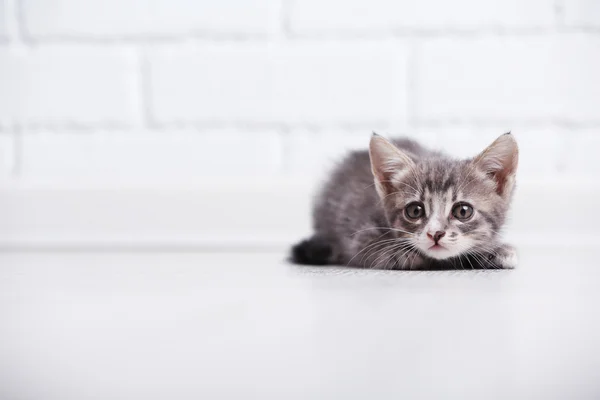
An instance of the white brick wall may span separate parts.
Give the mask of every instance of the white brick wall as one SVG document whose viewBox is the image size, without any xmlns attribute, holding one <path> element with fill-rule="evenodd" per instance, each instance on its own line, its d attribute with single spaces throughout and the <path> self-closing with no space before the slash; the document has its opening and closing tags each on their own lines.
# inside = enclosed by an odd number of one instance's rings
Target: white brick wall
<svg viewBox="0 0 600 400">
<path fill-rule="evenodd" d="M 67 124 L 84 125 L 90 124 L 111 125 L 127 125 L 131 120 L 136 98 L 138 94 L 130 90 L 129 83 L 133 78 L 135 66 L 118 49 L 104 48 L 37 47 L 32 49 L 24 49 L 0 48 L 0 118 L 0 125 L 63 125 Z"/>
<path fill-rule="evenodd" d="M 346 149 L 367 145 L 372 129 L 388 135 L 406 134 L 458 155 L 472 155 L 504 131 L 511 129 L 522 145 L 521 175 L 534 178 L 571 177 L 597 179 L 600 130 L 600 0 L 428 0 L 419 2 L 404 0 L 175 0 L 0 0 L 0 178 L 12 180 L 142 182 L 200 181 L 210 178 L 251 180 L 274 177 L 315 178 Z"/>
<path fill-rule="evenodd" d="M 405 30 L 427 31 L 444 29 L 461 31 L 551 27 L 554 21 L 553 1 L 547 0 L 456 0 L 452 1 L 436 0 L 404 1 L 392 0 L 300 0 L 292 2 L 291 26 L 294 31 L 300 33 L 359 31 L 363 32 L 389 30 Z"/>
<path fill-rule="evenodd" d="M 5 0 L 0 0 L 0 41 L 2 41 L 6 40 L 7 35 L 6 18 Z"/>
<path fill-rule="evenodd" d="M 596 0 L 563 0 L 564 4 L 565 22 L 567 26 L 576 27 L 593 28 L 600 29 L 600 1 Z"/>
<path fill-rule="evenodd" d="M 29 36 L 36 39 L 78 37 L 93 38 L 152 37 L 157 38 L 188 34 L 195 35 L 208 35 L 216 33 L 256 35 L 266 35 L 271 27 L 271 20 L 277 16 L 275 2 L 268 0 L 229 0 L 207 1 L 183 0 L 154 0 L 150 2 L 138 0 L 22 0 L 24 17 L 24 29 Z"/>
<path fill-rule="evenodd" d="M 566 34 L 529 37 L 468 38 L 431 40 L 422 46 L 417 57 L 416 85 L 419 89 L 416 99 L 417 116 L 420 120 L 500 122 L 507 121 L 533 121 L 541 124 L 557 121 L 600 124 L 600 80 L 597 73 L 600 69 L 600 36 L 591 36 L 584 34 Z"/>
<path fill-rule="evenodd" d="M 20 168 L 22 176 L 28 180 L 49 180 L 65 183 L 69 182 L 84 183 L 90 179 L 104 183 L 107 179 L 118 184 L 134 182 L 144 184 L 189 182 L 189 178 L 194 178 L 199 182 L 205 179 L 236 176 L 243 179 L 254 176 L 271 176 L 282 168 L 280 136 L 275 132 L 270 131 L 258 132 L 251 135 L 231 129 L 212 130 L 208 132 L 199 132 L 192 129 L 174 129 L 167 133 L 139 130 L 128 132 L 120 131 L 70 132 L 61 133 L 41 132 L 24 134 L 22 140 L 23 151 Z"/>
<path fill-rule="evenodd" d="M 586 129 L 575 132 L 569 132 L 564 154 L 564 166 L 566 174 L 578 176 L 583 174 L 595 177 L 596 180 L 600 174 L 600 157 L 598 157 L 600 149 L 600 135 L 597 129 Z"/>
<path fill-rule="evenodd" d="M 321 124 L 368 123 L 406 118 L 406 52 L 403 46 L 387 43 L 360 42 L 356 43 L 294 43 L 283 46 L 264 44 L 232 44 L 201 46 L 180 51 L 170 49 L 150 57 L 150 92 L 153 117 L 160 123 L 182 121 L 213 122 L 241 121 L 256 123 L 301 124 Z"/>
</svg>

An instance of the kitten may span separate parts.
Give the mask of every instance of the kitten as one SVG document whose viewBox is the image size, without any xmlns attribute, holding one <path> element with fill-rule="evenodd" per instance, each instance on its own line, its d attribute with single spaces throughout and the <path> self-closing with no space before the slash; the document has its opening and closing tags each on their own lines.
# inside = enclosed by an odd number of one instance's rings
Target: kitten
<svg viewBox="0 0 600 400">
<path fill-rule="evenodd" d="M 504 224 L 514 188 L 518 157 L 517 144 L 511 133 L 501 136 L 482 152 L 472 159 L 456 160 L 437 152 L 431 151 L 408 139 L 388 140 L 374 133 L 371 139 L 369 151 L 353 151 L 334 171 L 317 198 L 313 213 L 314 236 L 293 246 L 291 260 L 300 264 L 322 265 L 333 264 L 370 268 L 395 269 L 515 268 L 517 261 L 516 250 L 500 241 L 498 232 Z"/>
</svg>

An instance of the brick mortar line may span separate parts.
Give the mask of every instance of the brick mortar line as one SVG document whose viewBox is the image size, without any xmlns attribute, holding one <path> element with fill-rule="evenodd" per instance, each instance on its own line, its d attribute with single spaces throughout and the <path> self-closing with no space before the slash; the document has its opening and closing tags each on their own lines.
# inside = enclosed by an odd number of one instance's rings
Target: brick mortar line
<svg viewBox="0 0 600 400">
<path fill-rule="evenodd" d="M 402 38 L 466 38 L 521 37 L 531 37 L 550 36 L 574 34 L 588 34 L 595 36 L 600 33 L 600 28 L 585 26 L 578 27 L 568 26 L 558 32 L 554 26 L 549 27 L 531 28 L 511 28 L 491 27 L 468 29 L 464 29 L 451 27 L 445 28 L 420 29 L 400 28 L 381 30 L 352 30 L 301 32 L 294 32 L 290 38 L 292 40 L 304 40 L 308 41 L 315 40 L 329 40 L 333 39 L 340 40 L 377 39 Z"/>
<path fill-rule="evenodd" d="M 71 123 L 65 122 L 66 123 L 26 124 L 18 123 L 11 125 L 0 125 L 0 134 L 5 133 L 12 133 L 17 131 L 22 133 L 53 132 L 79 132 L 102 131 L 135 131 L 133 124 L 129 125 L 108 123 L 89 124 Z"/>
<path fill-rule="evenodd" d="M 211 34 L 203 35 L 187 34 L 165 35 L 139 35 L 107 36 L 101 37 L 99 36 L 55 34 L 51 34 L 43 36 L 29 36 L 26 43 L 33 46 L 38 46 L 48 44 L 78 44 L 87 45 L 89 44 L 110 46 L 116 44 L 177 44 L 192 41 L 221 42 L 263 42 L 271 40 L 268 35 L 238 34 L 233 33 L 231 34 Z"/>
<path fill-rule="evenodd" d="M 554 22 L 556 26 L 558 31 L 562 32 L 566 27 L 565 20 L 565 5 L 564 0 L 554 0 L 553 9 L 554 7 Z"/>
<path fill-rule="evenodd" d="M 152 108 L 152 87 L 150 75 L 151 73 L 150 69 L 151 67 L 150 62 L 148 58 L 147 49 L 143 48 L 139 48 L 137 52 L 137 57 L 138 67 L 137 76 L 139 104 L 138 105 L 140 109 L 137 111 L 140 113 L 142 126 L 146 128 L 150 128 L 154 126 Z"/>
<path fill-rule="evenodd" d="M 488 119 L 484 120 L 470 119 L 456 119 L 416 119 L 413 125 L 415 128 L 422 127 L 458 127 L 462 126 L 469 127 L 496 127 L 500 125 L 537 128 L 546 128 L 550 127 L 561 128 L 581 129 L 600 128 L 600 120 L 592 121 L 577 121 L 566 119 L 547 118 L 541 119 L 513 118 L 515 119 Z"/>
<path fill-rule="evenodd" d="M 396 29 L 381 31 L 353 31 L 307 32 L 303 33 L 293 32 L 285 32 L 282 36 L 233 34 L 195 35 L 151 36 L 144 35 L 136 36 L 97 37 L 81 35 L 49 35 L 41 37 L 26 35 L 20 38 L 20 42 L 28 46 L 34 47 L 59 44 L 109 46 L 116 45 L 178 45 L 191 42 L 195 43 L 271 43 L 284 41 L 295 42 L 303 42 L 336 41 L 344 42 L 356 40 L 379 40 L 413 38 L 442 38 L 457 39 L 511 37 L 536 37 L 578 34 L 586 34 L 593 37 L 600 36 L 600 27 L 574 27 L 561 25 L 559 30 L 554 27 L 539 29 L 512 29 L 508 30 L 487 28 L 480 30 L 438 29 L 426 30 Z"/>
<path fill-rule="evenodd" d="M 282 39 L 285 40 L 289 39 L 292 35 L 291 18 L 291 12 L 293 4 L 293 0 L 279 0 L 281 9 L 280 8 L 279 21 L 279 32 Z"/>
<path fill-rule="evenodd" d="M 210 123 L 171 123 L 146 126 L 141 129 L 132 125 L 100 124 L 89 125 L 79 124 L 68 124 L 64 125 L 58 124 L 30 125 L 16 124 L 12 126 L 0 126 L 0 135 L 18 133 L 34 134 L 43 133 L 78 133 L 85 134 L 89 133 L 120 132 L 170 132 L 180 130 L 184 131 L 188 130 L 195 131 L 199 133 L 223 130 L 237 130 L 247 132 L 262 132 L 266 130 L 278 132 L 284 136 L 295 130 L 311 132 L 346 131 L 354 131 L 363 130 L 368 133 L 377 127 L 391 127 L 389 122 L 378 121 L 359 123 L 339 123 L 323 124 L 297 123 L 291 124 L 279 123 L 241 122 Z M 504 127 L 508 130 L 511 126 L 521 128 L 550 128 L 576 130 L 582 131 L 600 129 L 600 121 L 588 123 L 558 122 L 547 122 L 519 120 L 507 121 L 489 121 L 485 122 L 477 121 L 438 121 L 430 120 L 411 123 L 408 127 L 407 131 L 425 128 L 440 129 L 457 127 L 472 128 L 493 128 Z"/>
<path fill-rule="evenodd" d="M 25 40 L 24 39 L 25 34 L 24 29 L 24 19 L 21 7 L 21 2 L 18 0 L 8 0 L 5 2 L 6 8 L 6 21 L 9 28 L 8 35 L 11 43 L 23 44 Z"/>
</svg>

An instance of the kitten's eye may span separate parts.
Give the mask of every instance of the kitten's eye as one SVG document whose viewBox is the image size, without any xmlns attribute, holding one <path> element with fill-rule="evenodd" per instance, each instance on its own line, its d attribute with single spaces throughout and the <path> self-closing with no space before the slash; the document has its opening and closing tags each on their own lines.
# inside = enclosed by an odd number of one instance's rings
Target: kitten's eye
<svg viewBox="0 0 600 400">
<path fill-rule="evenodd" d="M 418 219 L 424 216 L 425 212 L 422 203 L 417 202 L 413 202 L 406 206 L 405 210 L 405 214 L 408 219 Z"/>
<path fill-rule="evenodd" d="M 459 203 L 454 206 L 454 207 L 452 211 L 453 216 L 457 219 L 460 220 L 466 220 L 470 218 L 473 214 L 474 210 L 472 206 L 466 203 Z"/>
</svg>

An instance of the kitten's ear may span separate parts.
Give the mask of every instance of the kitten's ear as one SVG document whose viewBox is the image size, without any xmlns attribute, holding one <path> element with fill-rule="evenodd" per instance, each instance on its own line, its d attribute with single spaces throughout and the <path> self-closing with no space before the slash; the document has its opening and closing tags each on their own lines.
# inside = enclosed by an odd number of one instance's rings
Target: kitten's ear
<svg viewBox="0 0 600 400">
<path fill-rule="evenodd" d="M 505 198 L 509 198 L 513 190 L 518 162 L 518 147 L 513 135 L 509 132 L 499 137 L 481 153 L 474 159 L 474 164 L 491 178 L 496 181 L 498 194 Z"/>
<path fill-rule="evenodd" d="M 414 163 L 408 155 L 399 149 L 393 144 L 386 139 L 374 133 L 371 139 L 369 150 L 372 172 L 374 176 L 375 185 L 378 193 L 382 198 L 391 193 L 395 190 L 392 182 L 394 175 L 406 171 L 414 167 Z"/>
</svg>

